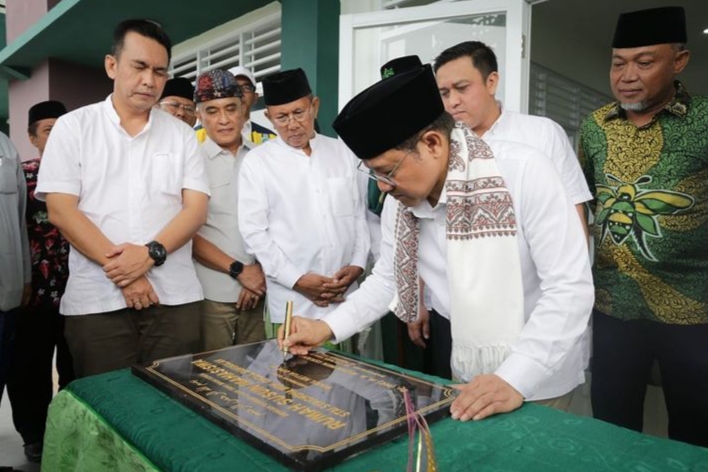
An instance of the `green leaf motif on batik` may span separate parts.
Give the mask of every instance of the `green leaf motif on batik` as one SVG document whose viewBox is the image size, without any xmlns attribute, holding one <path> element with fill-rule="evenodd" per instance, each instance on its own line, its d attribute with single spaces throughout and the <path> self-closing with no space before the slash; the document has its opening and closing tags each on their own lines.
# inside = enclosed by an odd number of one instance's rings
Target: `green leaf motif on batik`
<svg viewBox="0 0 708 472">
<path fill-rule="evenodd" d="M 597 185 L 599 207 L 598 216 L 595 224 L 601 227 L 601 242 L 609 235 L 614 244 L 619 246 L 625 243 L 630 237 L 635 243 L 641 255 L 648 259 L 653 261 L 657 260 L 652 253 L 646 237 L 662 238 L 661 230 L 656 218 L 662 215 L 672 215 L 689 209 L 693 206 L 695 201 L 693 197 L 681 192 L 651 189 L 642 189 L 641 187 L 652 182 L 652 176 L 644 175 L 632 182 L 625 182 L 608 172 L 605 176 L 608 183 L 613 183 L 617 185 Z"/>
<path fill-rule="evenodd" d="M 659 227 L 657 222 L 651 217 L 640 214 L 636 214 L 636 223 L 640 226 L 641 230 L 651 235 L 655 236 L 659 236 Z"/>
</svg>

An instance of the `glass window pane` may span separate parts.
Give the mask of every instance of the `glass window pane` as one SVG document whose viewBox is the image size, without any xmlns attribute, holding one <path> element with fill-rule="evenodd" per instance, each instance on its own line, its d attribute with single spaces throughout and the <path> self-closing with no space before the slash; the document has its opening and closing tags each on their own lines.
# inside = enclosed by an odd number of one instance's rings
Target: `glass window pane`
<svg viewBox="0 0 708 472">
<path fill-rule="evenodd" d="M 416 54 L 424 62 L 431 62 L 443 50 L 460 42 L 472 40 L 482 41 L 491 47 L 497 56 L 501 79 L 497 92 L 497 98 L 503 102 L 505 86 L 506 16 L 505 12 L 463 16 L 441 20 L 398 23 L 384 26 L 356 28 L 354 32 L 354 75 L 352 96 L 380 79 L 379 67 L 389 60 L 400 56 Z"/>
</svg>

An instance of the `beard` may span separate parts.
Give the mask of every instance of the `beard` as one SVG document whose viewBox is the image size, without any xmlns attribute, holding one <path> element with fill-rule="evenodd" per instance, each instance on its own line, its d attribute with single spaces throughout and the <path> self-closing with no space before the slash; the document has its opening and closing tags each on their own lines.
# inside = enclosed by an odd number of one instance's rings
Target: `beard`
<svg viewBox="0 0 708 472">
<path fill-rule="evenodd" d="M 621 108 L 626 111 L 639 112 L 643 111 L 649 108 L 649 105 L 647 101 L 638 101 L 640 102 L 628 103 L 620 103 Z"/>
</svg>

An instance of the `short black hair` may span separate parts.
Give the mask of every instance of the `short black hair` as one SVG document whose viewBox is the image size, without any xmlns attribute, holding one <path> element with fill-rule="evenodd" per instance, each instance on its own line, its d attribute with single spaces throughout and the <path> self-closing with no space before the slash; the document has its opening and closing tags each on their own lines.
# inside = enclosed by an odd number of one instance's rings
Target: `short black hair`
<svg viewBox="0 0 708 472">
<path fill-rule="evenodd" d="M 160 24 L 152 20 L 140 19 L 130 19 L 120 22 L 114 31 L 113 42 L 111 49 L 111 55 L 118 57 L 123 47 L 126 35 L 130 32 L 134 32 L 140 35 L 154 40 L 160 44 L 166 49 L 168 56 L 168 64 L 171 59 L 171 52 L 172 44 L 169 37 Z"/>
<path fill-rule="evenodd" d="M 449 62 L 462 57 L 469 57 L 474 67 L 481 72 L 482 78 L 486 81 L 489 76 L 492 72 L 498 72 L 498 65 L 496 56 L 491 48 L 487 45 L 478 41 L 467 41 L 458 44 L 447 49 L 442 52 L 435 58 L 434 65 L 434 71 L 437 72 L 440 67 Z"/>
<path fill-rule="evenodd" d="M 434 121 L 424 128 L 393 148 L 396 150 L 413 152 L 417 149 L 417 144 L 420 140 L 423 134 L 429 131 L 437 131 L 442 133 L 449 138 L 455 125 L 455 120 L 446 112 L 442 112 Z"/>
</svg>

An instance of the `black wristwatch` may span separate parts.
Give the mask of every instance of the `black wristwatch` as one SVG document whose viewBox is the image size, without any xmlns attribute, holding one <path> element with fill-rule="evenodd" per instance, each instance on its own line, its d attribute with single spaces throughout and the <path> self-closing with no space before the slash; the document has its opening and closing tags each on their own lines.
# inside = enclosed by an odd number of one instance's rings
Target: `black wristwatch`
<svg viewBox="0 0 708 472">
<path fill-rule="evenodd" d="M 154 260 L 155 266 L 161 266 L 165 261 L 167 256 L 167 252 L 165 248 L 162 244 L 154 240 L 144 245 L 148 247 L 148 252 L 149 256 Z"/>
<path fill-rule="evenodd" d="M 237 278 L 242 272 L 244 268 L 244 264 L 236 260 L 230 265 L 229 270 L 229 274 L 232 278 L 237 279 Z"/>
</svg>

